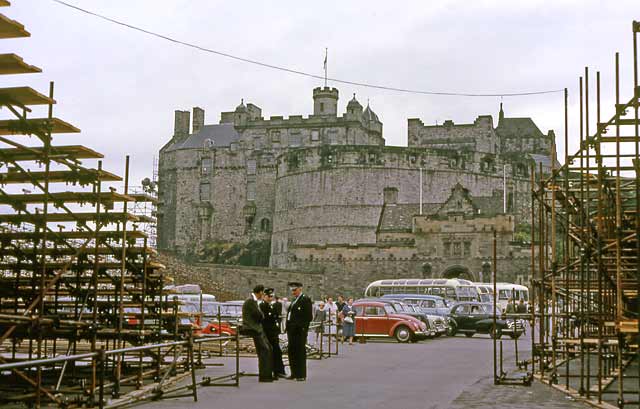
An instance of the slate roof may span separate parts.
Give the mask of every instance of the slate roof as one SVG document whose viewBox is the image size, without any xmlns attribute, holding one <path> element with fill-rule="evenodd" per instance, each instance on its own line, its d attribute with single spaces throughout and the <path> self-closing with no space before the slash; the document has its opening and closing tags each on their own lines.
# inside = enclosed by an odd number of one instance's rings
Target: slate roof
<svg viewBox="0 0 640 409">
<path fill-rule="evenodd" d="M 184 141 L 175 143 L 167 148 L 166 151 L 170 151 L 184 149 L 201 148 L 205 146 L 205 142 L 209 139 L 213 142 L 213 147 L 226 147 L 239 140 L 240 135 L 236 130 L 233 124 L 227 123 L 222 124 L 206 125 L 201 128 L 197 133 L 189 135 Z"/>
<path fill-rule="evenodd" d="M 545 136 L 530 117 L 526 117 L 524 118 L 502 118 L 499 122 L 496 132 L 501 136 L 523 136 L 527 137 L 534 136 Z"/>
<path fill-rule="evenodd" d="M 549 155 L 535 154 L 531 154 L 531 153 L 527 155 L 532 158 L 534 161 L 536 165 L 536 170 L 539 165 L 539 163 L 542 163 L 543 168 L 551 168 L 551 158 Z M 562 165 L 556 160 L 555 167 L 558 168 Z"/>
</svg>

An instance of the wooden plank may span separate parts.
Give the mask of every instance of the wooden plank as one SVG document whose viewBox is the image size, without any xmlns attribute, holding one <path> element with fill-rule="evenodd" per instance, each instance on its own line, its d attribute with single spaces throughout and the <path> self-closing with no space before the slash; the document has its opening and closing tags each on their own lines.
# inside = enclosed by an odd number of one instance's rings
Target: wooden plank
<svg viewBox="0 0 640 409">
<path fill-rule="evenodd" d="M 11 87 L 9 88 L 0 88 L 0 104 L 7 105 L 29 106 L 30 105 L 41 105 L 56 104 L 55 100 L 44 95 L 29 87 Z"/>
<path fill-rule="evenodd" d="M 0 54 L 0 75 L 19 74 L 38 73 L 43 71 L 38 67 L 27 64 L 21 57 L 13 53 L 9 53 L 7 54 Z"/>
<path fill-rule="evenodd" d="M 9 18 L 2 14 L 0 14 L 0 38 L 11 38 L 30 37 L 30 33 L 25 30 L 24 26 L 20 23 Z"/>
<path fill-rule="evenodd" d="M 104 157 L 103 155 L 87 147 L 79 145 L 69 145 L 67 146 L 57 146 L 51 148 L 50 157 L 54 158 L 85 159 L 99 159 Z M 12 161 L 28 161 L 41 160 L 44 154 L 44 151 L 42 147 L 29 147 L 25 148 L 10 148 L 0 149 L 0 162 L 6 162 L 10 159 Z M 5 157 L 7 160 L 3 160 Z"/>
<path fill-rule="evenodd" d="M 48 197 L 50 203 L 54 205 L 65 203 L 94 203 L 98 197 L 98 193 L 88 192 L 74 192 L 69 191 L 65 192 L 58 192 L 50 193 Z M 37 204 L 44 203 L 45 195 L 40 193 L 34 194 L 8 194 L 0 197 L 0 204 L 12 204 L 16 203 L 29 204 Z M 114 202 L 134 202 L 135 200 L 130 196 L 114 192 L 100 192 L 100 199 L 101 203 Z"/>
<path fill-rule="evenodd" d="M 103 171 L 98 172 L 96 169 L 83 169 L 79 171 L 50 171 L 48 175 L 48 179 L 50 183 L 65 183 L 85 185 L 91 184 L 98 180 L 105 182 L 113 182 L 122 181 L 121 177 L 109 172 Z M 46 172 L 11 172 L 7 173 L 0 173 L 0 184 L 4 185 L 9 184 L 33 184 L 33 181 L 44 182 L 46 178 Z"/>
<path fill-rule="evenodd" d="M 26 135 L 37 134 L 46 135 L 49 131 L 53 134 L 70 133 L 79 133 L 80 129 L 58 118 L 28 118 L 30 119 L 6 120 L 0 120 L 0 135 L 17 135 L 15 134 Z"/>
<path fill-rule="evenodd" d="M 94 222 L 97 218 L 97 213 L 83 213 L 49 213 L 46 218 L 48 223 L 77 222 Z M 107 213 L 101 212 L 100 217 L 101 223 L 109 222 L 118 223 L 122 221 L 125 216 L 128 222 L 146 223 L 156 221 L 148 216 L 119 212 L 111 212 Z M 44 218 L 44 214 L 26 214 L 0 214 L 0 223 L 15 224 L 23 223 L 42 224 Z"/>
</svg>

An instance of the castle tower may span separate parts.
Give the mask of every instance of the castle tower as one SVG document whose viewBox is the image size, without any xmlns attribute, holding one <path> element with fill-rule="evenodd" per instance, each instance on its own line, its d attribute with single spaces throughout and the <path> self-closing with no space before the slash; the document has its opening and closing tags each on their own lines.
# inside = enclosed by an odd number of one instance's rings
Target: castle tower
<svg viewBox="0 0 640 409">
<path fill-rule="evenodd" d="M 241 100 L 241 104 L 237 106 L 234 112 L 234 124 L 236 127 L 240 126 L 244 126 L 246 125 L 249 114 L 243 100 Z"/>
<path fill-rule="evenodd" d="M 361 119 L 363 112 L 363 108 L 361 104 L 357 101 L 355 93 L 354 93 L 352 98 L 347 105 L 347 109 L 346 116 L 348 120 L 354 120 L 358 121 Z"/>
<path fill-rule="evenodd" d="M 313 114 L 316 116 L 337 116 L 338 89 L 329 87 L 318 87 L 313 90 L 314 108 Z"/>
</svg>

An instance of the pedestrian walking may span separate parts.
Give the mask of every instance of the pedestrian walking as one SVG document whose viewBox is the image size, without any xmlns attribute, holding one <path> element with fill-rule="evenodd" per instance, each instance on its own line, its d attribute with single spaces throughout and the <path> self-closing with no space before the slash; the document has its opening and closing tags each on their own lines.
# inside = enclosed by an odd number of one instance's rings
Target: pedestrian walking
<svg viewBox="0 0 640 409">
<path fill-rule="evenodd" d="M 337 310 L 338 313 L 342 312 L 343 307 L 346 305 L 344 298 L 342 295 L 339 295 L 336 302 Z"/>
<path fill-rule="evenodd" d="M 264 289 L 263 302 L 259 305 L 264 316 L 264 319 L 262 323 L 265 334 L 270 344 L 272 351 L 272 360 L 273 380 L 286 377 L 285 369 L 282 358 L 282 351 L 280 347 L 280 340 L 279 336 L 281 332 L 280 328 L 281 316 L 281 303 L 278 308 L 278 304 L 275 300 L 274 291 L 273 287 Z"/>
<path fill-rule="evenodd" d="M 253 290 L 251 297 L 246 300 L 243 304 L 242 311 L 242 326 L 241 333 L 252 337 L 258 357 L 259 369 L 259 382 L 272 382 L 273 379 L 272 374 L 272 351 L 271 346 L 266 336 L 262 325 L 264 317 L 259 305 L 263 297 L 264 285 L 257 285 Z"/>
<path fill-rule="evenodd" d="M 356 312 L 353 306 L 353 298 L 349 298 L 348 302 L 343 307 L 341 312 L 342 322 L 342 343 L 344 344 L 345 339 L 348 338 L 349 340 L 349 345 L 353 345 L 353 338 L 355 335 L 355 320 Z"/>
<path fill-rule="evenodd" d="M 291 371 L 291 375 L 288 379 L 294 379 L 298 381 L 305 381 L 307 376 L 306 369 L 306 342 L 308 334 L 309 325 L 313 317 L 312 312 L 312 302 L 310 298 L 303 294 L 303 285 L 299 282 L 291 282 L 289 285 L 293 298 L 289 306 L 287 316 L 287 328 L 289 364 Z"/>
<path fill-rule="evenodd" d="M 321 337 L 324 332 L 324 327 L 325 323 L 328 319 L 327 318 L 327 311 L 328 311 L 325 307 L 325 303 L 320 301 L 318 308 L 315 312 L 313 322 L 316 325 L 315 330 L 315 341 L 314 343 L 317 347 L 318 343 L 318 338 Z"/>
</svg>

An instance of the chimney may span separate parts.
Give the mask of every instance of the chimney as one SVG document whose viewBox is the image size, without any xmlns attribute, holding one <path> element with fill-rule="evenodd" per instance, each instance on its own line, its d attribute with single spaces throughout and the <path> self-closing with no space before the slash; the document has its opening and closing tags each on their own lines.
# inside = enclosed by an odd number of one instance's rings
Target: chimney
<svg viewBox="0 0 640 409">
<path fill-rule="evenodd" d="M 192 133 L 194 134 L 200 131 L 204 126 L 205 116 L 205 112 L 202 108 L 198 107 L 194 107 L 193 110 L 193 121 L 192 128 L 193 126 Z"/>
<path fill-rule="evenodd" d="M 174 133 L 174 138 L 183 138 L 189 135 L 190 121 L 190 111 L 183 111 L 175 110 Z"/>
</svg>

